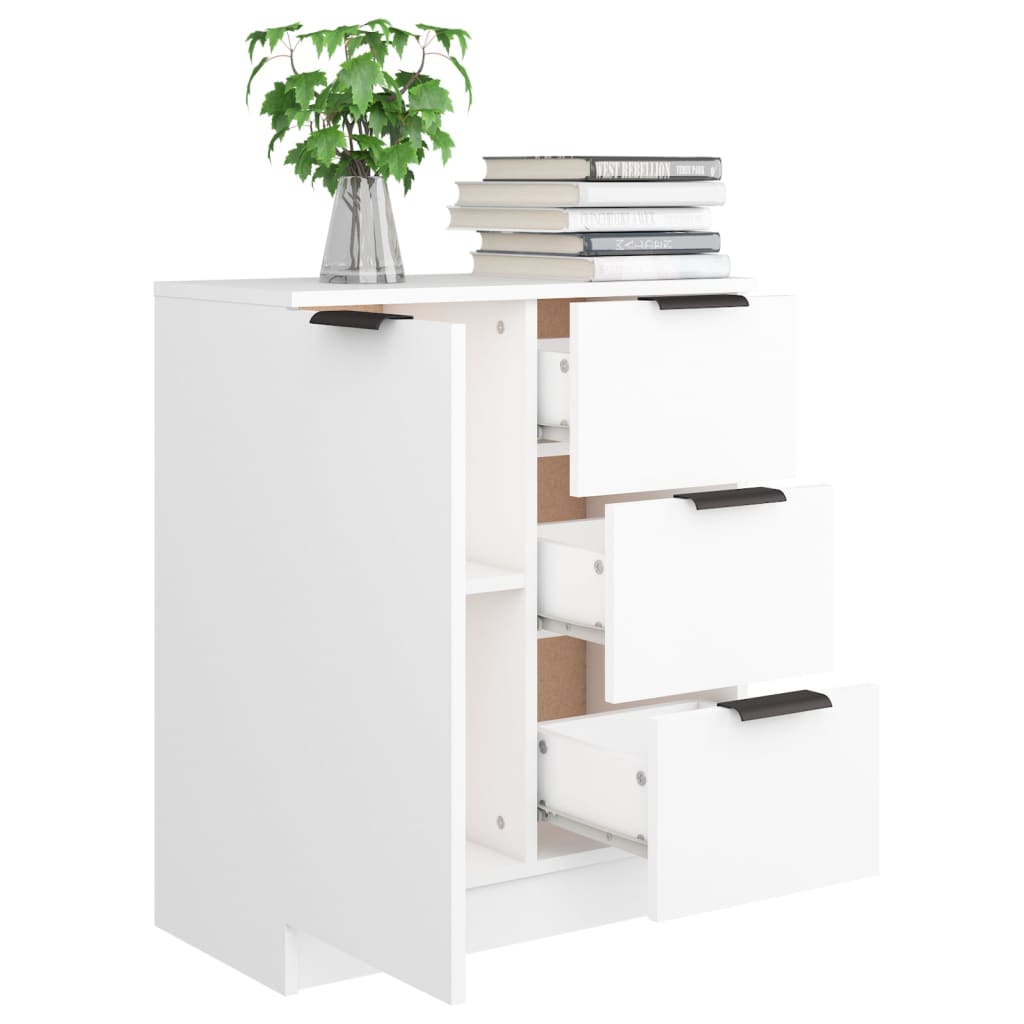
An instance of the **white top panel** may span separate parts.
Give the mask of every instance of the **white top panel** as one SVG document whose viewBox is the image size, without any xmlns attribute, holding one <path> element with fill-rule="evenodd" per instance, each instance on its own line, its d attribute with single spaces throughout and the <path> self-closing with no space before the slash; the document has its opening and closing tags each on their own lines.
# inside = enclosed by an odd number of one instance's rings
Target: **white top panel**
<svg viewBox="0 0 1024 1024">
<path fill-rule="evenodd" d="M 325 284 L 314 278 L 157 282 L 154 287 L 156 296 L 292 308 L 386 304 L 390 306 L 415 303 L 463 302 L 552 298 L 637 296 L 641 295 L 748 294 L 753 293 L 755 281 L 748 278 L 605 282 L 578 282 L 554 280 L 547 278 L 514 278 L 480 274 L 412 275 L 396 284 Z"/>
</svg>

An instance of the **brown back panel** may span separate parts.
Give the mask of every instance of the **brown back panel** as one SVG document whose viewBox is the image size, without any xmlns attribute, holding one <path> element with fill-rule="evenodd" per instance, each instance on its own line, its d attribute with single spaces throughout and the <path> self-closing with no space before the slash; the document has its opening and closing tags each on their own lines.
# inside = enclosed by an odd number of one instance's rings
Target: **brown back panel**
<svg viewBox="0 0 1024 1024">
<path fill-rule="evenodd" d="M 586 714 L 587 709 L 586 674 L 586 643 L 581 639 L 569 637 L 555 637 L 538 640 L 538 722 Z"/>
<path fill-rule="evenodd" d="M 538 486 L 538 523 L 586 518 L 586 499 L 572 497 L 569 493 L 569 455 L 537 458 Z"/>
<path fill-rule="evenodd" d="M 538 640 L 538 720 L 543 721 L 586 714 L 586 643 L 580 639 L 568 637 L 557 637 Z M 586 501 L 569 495 L 569 456 L 538 458 L 538 523 L 586 518 Z M 564 338 L 569 336 L 569 300 L 539 300 L 537 304 L 538 318 L 537 330 L 538 338 Z"/>
</svg>

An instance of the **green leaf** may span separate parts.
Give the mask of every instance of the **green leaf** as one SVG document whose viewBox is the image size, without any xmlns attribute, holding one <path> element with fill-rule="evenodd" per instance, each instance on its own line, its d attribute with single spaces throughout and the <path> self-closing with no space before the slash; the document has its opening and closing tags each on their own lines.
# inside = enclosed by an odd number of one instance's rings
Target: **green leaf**
<svg viewBox="0 0 1024 1024">
<path fill-rule="evenodd" d="M 256 31 L 251 33 L 246 40 L 249 44 L 248 50 L 250 59 L 252 61 L 254 50 L 257 44 L 266 44 L 267 34 L 265 31 Z"/>
<path fill-rule="evenodd" d="M 337 49 L 343 46 L 345 38 L 349 33 L 349 27 L 343 26 L 326 32 L 325 35 L 328 56 L 332 57 Z"/>
<path fill-rule="evenodd" d="M 391 41 L 399 57 L 401 57 L 412 33 L 396 28 L 392 30 Z"/>
<path fill-rule="evenodd" d="M 453 109 L 449 93 L 436 79 L 426 79 L 411 87 L 408 91 L 409 109 L 424 111 L 449 111 Z"/>
<path fill-rule="evenodd" d="M 388 45 L 382 36 L 378 33 L 372 31 L 359 33 L 353 37 L 354 46 L 350 52 L 353 52 L 362 46 L 366 46 L 377 62 L 382 65 L 388 54 Z"/>
<path fill-rule="evenodd" d="M 286 165 L 291 164 L 295 166 L 296 173 L 304 182 L 309 176 L 313 167 L 313 155 L 308 148 L 307 143 L 303 141 L 296 145 L 287 155 L 284 161 Z"/>
<path fill-rule="evenodd" d="M 333 161 L 339 148 L 343 148 L 345 140 L 345 133 L 339 127 L 327 127 L 312 132 L 304 143 L 317 163 L 325 164 Z"/>
<path fill-rule="evenodd" d="M 414 174 L 411 168 L 407 170 L 406 174 L 402 180 L 404 193 L 407 194 L 414 181 Z"/>
<path fill-rule="evenodd" d="M 278 81 L 274 83 L 273 89 L 265 95 L 260 113 L 273 116 L 299 110 L 293 90 L 287 88 L 283 82 Z"/>
<path fill-rule="evenodd" d="M 471 107 L 472 103 L 472 85 L 465 67 L 453 56 L 449 55 L 448 59 L 455 67 L 463 78 L 465 90 L 468 96 L 468 102 L 467 107 Z"/>
<path fill-rule="evenodd" d="M 352 90 L 353 106 L 359 114 L 364 113 L 369 104 L 373 89 L 380 79 L 380 68 L 371 53 L 363 53 L 349 59 L 342 64 L 338 79 Z"/>
<path fill-rule="evenodd" d="M 279 141 L 284 137 L 287 132 L 287 127 L 282 130 L 275 131 L 275 132 L 270 141 L 267 151 L 267 157 L 270 161 L 272 154 L 272 152 L 278 141 Z"/>
<path fill-rule="evenodd" d="M 313 182 L 321 180 L 331 195 L 335 194 L 340 177 L 347 174 L 349 170 L 349 160 L 339 160 L 338 162 L 317 167 L 312 176 Z"/>
<path fill-rule="evenodd" d="M 417 24 L 417 28 L 432 31 L 444 47 L 446 53 L 450 53 L 450 48 L 453 38 L 458 39 L 462 56 L 464 59 L 470 34 L 466 30 L 455 28 L 448 28 L 424 24 Z"/>
<path fill-rule="evenodd" d="M 443 164 L 447 164 L 454 146 L 454 141 L 448 133 L 439 128 L 429 134 L 434 150 L 440 150 Z"/>
<path fill-rule="evenodd" d="M 423 132 L 427 134 L 441 127 L 442 113 L 435 111 L 421 111 L 418 115 L 420 128 Z"/>
<path fill-rule="evenodd" d="M 467 46 L 470 35 L 467 31 L 460 29 L 451 29 L 452 32 L 458 40 L 460 45 L 461 55 L 464 59 L 466 52 Z"/>
<path fill-rule="evenodd" d="M 401 134 L 416 146 L 422 145 L 423 133 L 423 127 L 421 118 L 416 115 L 412 115 L 403 122 L 399 127 Z"/>
<path fill-rule="evenodd" d="M 387 148 L 383 153 L 382 157 L 386 164 L 389 174 L 397 180 L 402 180 L 408 171 L 409 165 L 417 162 L 417 147 L 411 142 L 407 140 Z"/>
<path fill-rule="evenodd" d="M 269 55 L 260 58 L 262 59 L 256 64 L 251 73 L 248 80 L 246 90 L 246 104 L 248 105 L 251 91 L 251 87 L 253 80 L 258 73 L 266 64 L 271 59 Z"/>
<path fill-rule="evenodd" d="M 379 136 L 383 134 L 386 126 L 390 121 L 387 114 L 379 102 L 374 102 L 367 111 L 367 115 L 371 131 L 374 135 Z"/>
<path fill-rule="evenodd" d="M 309 39 L 315 47 L 318 59 L 321 56 L 326 44 L 326 39 L 327 33 L 323 30 L 319 30 L 314 32 L 304 34 L 299 37 L 301 39 Z"/>
<path fill-rule="evenodd" d="M 352 137 L 354 142 L 358 142 L 361 148 L 369 153 L 374 161 L 378 161 L 382 159 L 382 154 L 386 148 L 383 142 L 374 136 L 362 134 L 354 134 Z"/>
<path fill-rule="evenodd" d="M 296 32 L 302 27 L 300 22 L 266 30 L 266 43 L 271 53 L 287 32 Z"/>
<path fill-rule="evenodd" d="M 316 95 L 316 86 L 326 86 L 327 82 L 326 74 L 320 70 L 290 75 L 285 81 L 285 88 L 293 90 L 299 107 L 308 107 Z"/>
</svg>

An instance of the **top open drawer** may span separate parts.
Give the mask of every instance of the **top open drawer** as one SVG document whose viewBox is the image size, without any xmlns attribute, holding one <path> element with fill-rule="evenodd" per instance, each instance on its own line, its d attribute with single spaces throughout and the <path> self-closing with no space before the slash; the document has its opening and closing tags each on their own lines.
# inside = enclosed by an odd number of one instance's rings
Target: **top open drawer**
<svg viewBox="0 0 1024 1024">
<path fill-rule="evenodd" d="M 560 416 L 553 426 L 568 420 L 571 470 L 570 491 L 575 496 L 627 493 L 791 477 L 795 475 L 795 326 L 793 298 L 753 297 L 745 307 L 661 309 L 655 300 L 572 303 L 568 349 L 568 417 Z"/>
</svg>

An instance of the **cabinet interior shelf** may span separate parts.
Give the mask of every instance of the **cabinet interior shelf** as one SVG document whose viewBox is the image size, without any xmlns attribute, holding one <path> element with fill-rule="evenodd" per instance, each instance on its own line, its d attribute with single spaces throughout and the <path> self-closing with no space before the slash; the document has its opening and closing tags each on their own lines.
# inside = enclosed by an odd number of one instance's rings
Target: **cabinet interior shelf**
<svg viewBox="0 0 1024 1024">
<path fill-rule="evenodd" d="M 523 589 L 525 583 L 524 573 L 469 560 L 466 564 L 466 594 L 471 595 Z"/>
</svg>

